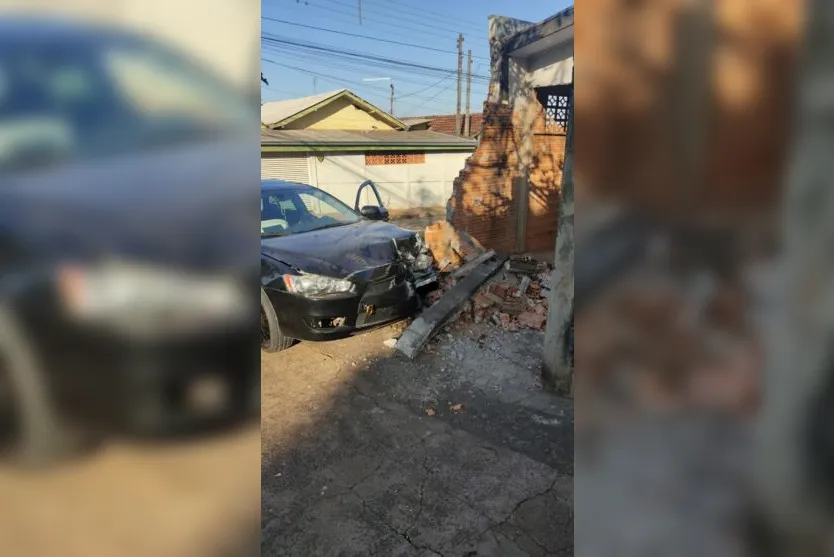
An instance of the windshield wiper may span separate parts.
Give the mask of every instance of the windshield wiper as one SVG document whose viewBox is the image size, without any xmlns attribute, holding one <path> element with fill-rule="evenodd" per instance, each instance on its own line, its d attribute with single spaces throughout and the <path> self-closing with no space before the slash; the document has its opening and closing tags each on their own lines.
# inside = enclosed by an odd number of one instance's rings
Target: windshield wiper
<svg viewBox="0 0 834 557">
<path fill-rule="evenodd" d="M 332 223 L 308 230 L 306 232 L 318 231 L 321 230 L 337 227 L 350 225 L 356 223 L 350 222 L 342 222 L 338 223 Z"/>
</svg>

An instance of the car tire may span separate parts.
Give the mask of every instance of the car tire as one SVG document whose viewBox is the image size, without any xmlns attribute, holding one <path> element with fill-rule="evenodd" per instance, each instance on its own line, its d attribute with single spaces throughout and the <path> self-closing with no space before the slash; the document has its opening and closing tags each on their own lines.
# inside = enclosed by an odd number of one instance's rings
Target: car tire
<svg viewBox="0 0 834 557">
<path fill-rule="evenodd" d="M 281 333 L 278 321 L 277 315 L 265 291 L 261 288 L 261 306 L 262 332 L 261 347 L 264 352 L 272 353 L 284 350 L 292 346 L 295 340 L 285 336 Z M 268 331 L 264 331 L 265 326 Z"/>
<path fill-rule="evenodd" d="M 49 389 L 47 376 L 39 362 L 35 351 L 10 310 L 0 306 L 0 371 L 9 390 L 9 399 L 13 405 L 12 413 L 17 426 L 5 441 L 0 459 L 14 466 L 38 467 L 51 465 L 77 453 L 85 444 L 80 435 L 70 430 L 65 421 L 60 418 Z"/>
</svg>

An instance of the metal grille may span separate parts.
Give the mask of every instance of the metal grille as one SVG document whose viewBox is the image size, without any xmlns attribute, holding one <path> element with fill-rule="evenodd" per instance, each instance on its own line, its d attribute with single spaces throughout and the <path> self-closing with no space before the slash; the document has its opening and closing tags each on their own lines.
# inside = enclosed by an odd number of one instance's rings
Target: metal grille
<svg viewBox="0 0 834 557">
<path fill-rule="evenodd" d="M 367 153 L 365 156 L 365 164 L 369 166 L 372 165 L 391 165 L 414 164 L 425 164 L 425 153 L 403 153 L 391 152 L 389 153 Z"/>
<path fill-rule="evenodd" d="M 545 126 L 546 131 L 552 133 L 566 134 L 571 107 L 573 90 L 571 86 L 557 86 L 553 87 L 549 87 L 538 90 L 538 97 L 544 108 Z"/>
</svg>

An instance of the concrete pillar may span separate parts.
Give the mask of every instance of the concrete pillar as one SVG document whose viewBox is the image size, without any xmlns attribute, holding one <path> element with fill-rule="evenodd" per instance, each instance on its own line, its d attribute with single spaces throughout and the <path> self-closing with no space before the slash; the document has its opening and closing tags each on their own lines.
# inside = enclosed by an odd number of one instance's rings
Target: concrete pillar
<svg viewBox="0 0 834 557">
<path fill-rule="evenodd" d="M 782 265 L 776 268 L 770 310 L 761 320 L 766 324 L 764 345 L 768 354 L 764 377 L 763 404 L 759 422 L 758 484 L 759 494 L 771 526 L 797 544 L 779 552 L 785 555 L 812 555 L 804 549 L 809 545 L 831 546 L 831 527 L 834 522 L 834 492 L 831 481 L 832 429 L 834 338 L 834 230 L 831 217 L 834 206 L 834 123 L 834 103 L 826 87 L 834 78 L 834 44 L 829 39 L 834 31 L 834 4 L 825 0 L 812 0 L 807 8 L 804 58 L 800 67 L 797 124 L 787 184 L 782 224 Z"/>
<path fill-rule="evenodd" d="M 569 328 L 573 326 L 574 271 L 574 182 L 573 178 L 574 154 L 574 130 L 573 97 L 572 95 L 567 134 L 562 178 L 558 226 L 555 255 L 544 347 L 542 377 L 545 387 L 558 392 L 567 393 L 572 391 L 572 372 L 573 364 L 570 357 L 571 348 L 565 341 Z"/>
</svg>

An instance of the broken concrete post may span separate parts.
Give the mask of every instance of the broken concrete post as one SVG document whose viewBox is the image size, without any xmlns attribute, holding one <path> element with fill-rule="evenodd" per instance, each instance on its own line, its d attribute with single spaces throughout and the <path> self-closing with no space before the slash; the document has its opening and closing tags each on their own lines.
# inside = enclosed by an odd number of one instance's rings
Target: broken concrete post
<svg viewBox="0 0 834 557">
<path fill-rule="evenodd" d="M 409 359 L 413 359 L 417 356 L 424 346 L 443 326 L 477 291 L 487 280 L 497 273 L 506 259 L 506 255 L 494 255 L 490 260 L 485 261 L 443 295 L 437 302 L 419 315 L 404 332 L 397 342 L 396 348 Z"/>
<path fill-rule="evenodd" d="M 573 309 L 574 287 L 574 190 L 573 175 L 574 115 L 573 106 L 571 101 L 562 178 L 557 237 L 544 347 L 542 377 L 545 388 L 566 394 L 572 391 L 572 347 L 568 346 L 568 340 L 572 343 Z"/>
<path fill-rule="evenodd" d="M 758 491 L 769 525 L 788 540 L 789 546 L 780 554 L 826 554 L 829 550 L 811 553 L 804 549 L 812 545 L 832 547 L 830 533 L 834 518 L 831 483 L 832 428 L 831 419 L 834 396 L 832 381 L 832 337 L 834 330 L 834 255 L 830 247 L 834 236 L 831 217 L 834 206 L 834 161 L 830 155 L 834 146 L 834 104 L 825 88 L 834 76 L 834 67 L 830 62 L 834 53 L 834 44 L 828 39 L 834 31 L 834 4 L 821 0 L 813 0 L 808 6 L 803 73 L 799 78 L 800 90 L 795 141 L 786 190 L 782 232 L 783 242 L 782 266 L 777 267 L 773 287 L 773 313 L 762 317 L 769 325 L 764 344 L 768 350 L 759 427 Z"/>
</svg>

